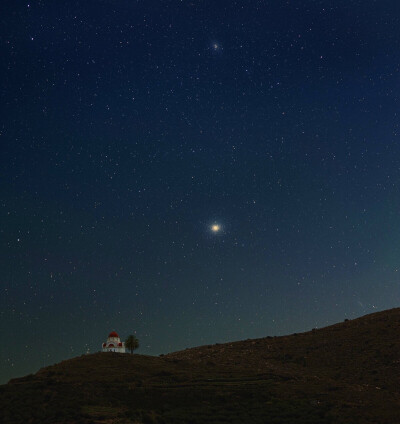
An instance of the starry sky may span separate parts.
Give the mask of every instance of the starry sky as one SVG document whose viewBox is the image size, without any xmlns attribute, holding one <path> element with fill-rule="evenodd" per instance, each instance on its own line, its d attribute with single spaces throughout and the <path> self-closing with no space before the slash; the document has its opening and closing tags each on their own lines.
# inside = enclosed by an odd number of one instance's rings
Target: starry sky
<svg viewBox="0 0 400 424">
<path fill-rule="evenodd" d="M 400 182 L 399 105 L 400 83 L 400 7 L 397 0 L 220 0 L 65 0 L 0 3 L 0 107 L 0 384 L 72 356 L 98 351 L 112 329 L 124 339 L 133 332 L 140 339 L 139 353 L 156 355 L 199 345 L 303 331 L 399 305 Z"/>
</svg>

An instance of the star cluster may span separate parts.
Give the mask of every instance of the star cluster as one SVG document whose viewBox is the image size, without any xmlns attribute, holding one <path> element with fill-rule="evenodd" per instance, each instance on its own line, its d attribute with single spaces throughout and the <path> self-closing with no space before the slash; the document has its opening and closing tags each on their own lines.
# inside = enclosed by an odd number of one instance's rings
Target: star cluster
<svg viewBox="0 0 400 424">
<path fill-rule="evenodd" d="M 112 328 L 123 338 L 134 331 L 142 344 L 139 353 L 157 354 L 197 345 L 300 331 L 399 305 L 399 120 L 400 16 L 397 0 L 383 4 L 359 0 L 275 2 L 253 1 L 92 1 L 41 1 L 0 5 L 2 20 L 1 44 L 0 189 L 0 332 L 9 341 L 0 348 L 1 382 L 87 351 L 96 352 Z"/>
</svg>

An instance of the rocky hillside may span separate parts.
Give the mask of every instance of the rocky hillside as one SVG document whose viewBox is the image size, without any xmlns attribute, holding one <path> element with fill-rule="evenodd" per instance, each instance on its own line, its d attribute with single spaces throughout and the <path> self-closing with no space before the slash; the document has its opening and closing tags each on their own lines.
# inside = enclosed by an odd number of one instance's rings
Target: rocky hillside
<svg viewBox="0 0 400 424">
<path fill-rule="evenodd" d="M 34 375 L 12 380 L 6 385 L 0 386 L 0 422 L 9 423 L 218 423 L 316 423 L 348 424 L 365 423 L 393 424 L 400 423 L 400 309 L 393 309 L 309 332 L 282 337 L 274 337 L 198 347 L 158 357 L 107 353 L 81 356 L 43 369 Z"/>
</svg>

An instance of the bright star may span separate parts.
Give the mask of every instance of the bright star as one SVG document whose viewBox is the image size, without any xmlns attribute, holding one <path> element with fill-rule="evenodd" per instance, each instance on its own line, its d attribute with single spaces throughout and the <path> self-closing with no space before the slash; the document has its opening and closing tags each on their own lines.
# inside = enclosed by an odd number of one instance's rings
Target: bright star
<svg viewBox="0 0 400 424">
<path fill-rule="evenodd" d="M 216 52 L 220 52 L 222 51 L 222 47 L 220 43 L 216 42 L 212 42 L 211 45 L 211 50 L 216 53 Z"/>
<path fill-rule="evenodd" d="M 215 233 L 219 232 L 221 230 L 221 226 L 218 224 L 213 224 L 211 227 L 211 231 Z"/>
</svg>

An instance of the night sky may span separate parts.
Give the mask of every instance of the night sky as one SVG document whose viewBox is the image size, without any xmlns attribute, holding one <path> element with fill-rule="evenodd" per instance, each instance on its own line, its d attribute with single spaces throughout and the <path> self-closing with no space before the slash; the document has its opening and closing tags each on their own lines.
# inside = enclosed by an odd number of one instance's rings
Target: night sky
<svg viewBox="0 0 400 424">
<path fill-rule="evenodd" d="M 0 72 L 1 89 L 0 145 L 0 383 L 82 353 L 99 351 L 110 330 L 116 330 L 124 341 L 131 332 L 140 339 L 139 353 L 156 355 L 199 345 L 304 331 L 400 305 L 400 255 L 400 128 L 400 9 L 399 0 L 272 0 L 268 1 L 148 0 L 44 1 L 1 3 Z"/>
</svg>

